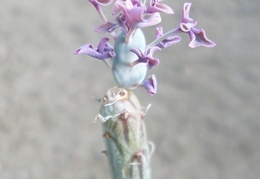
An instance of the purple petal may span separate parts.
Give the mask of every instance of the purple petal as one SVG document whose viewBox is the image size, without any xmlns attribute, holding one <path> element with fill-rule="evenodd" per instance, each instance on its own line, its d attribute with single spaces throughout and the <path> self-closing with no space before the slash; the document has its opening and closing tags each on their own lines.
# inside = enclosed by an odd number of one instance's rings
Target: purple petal
<svg viewBox="0 0 260 179">
<path fill-rule="evenodd" d="M 94 30 L 98 32 L 104 33 L 108 32 L 109 33 L 113 32 L 116 28 L 117 26 L 118 28 L 118 24 L 117 23 L 107 22 L 106 23 L 99 26 Z"/>
<path fill-rule="evenodd" d="M 160 50 L 162 49 L 156 46 L 155 46 L 151 48 L 147 55 L 148 60 L 149 58 L 147 65 L 149 69 L 151 69 L 160 64 L 158 63 L 160 62 L 159 59 L 153 57 L 153 53 L 158 50 Z"/>
<path fill-rule="evenodd" d="M 121 11 L 118 0 L 113 6 L 112 11 L 112 15 L 115 15 L 117 14 Z"/>
<path fill-rule="evenodd" d="M 87 44 L 82 46 L 74 52 L 75 55 L 82 54 L 88 55 L 92 57 L 100 59 L 101 54 L 98 52 L 97 51 L 95 48 L 93 48 L 92 44 Z"/>
<path fill-rule="evenodd" d="M 147 67 L 150 69 L 154 68 L 155 66 L 159 65 L 160 62 L 159 59 L 153 58 L 155 59 L 149 59 L 148 64 L 147 62 Z"/>
<path fill-rule="evenodd" d="M 155 39 L 157 39 L 163 35 L 163 28 L 164 27 L 160 26 L 156 28 L 156 35 Z"/>
<path fill-rule="evenodd" d="M 183 32 L 187 32 L 190 31 L 191 28 L 196 26 L 197 25 L 197 21 L 193 21 L 191 22 L 187 22 L 183 23 L 185 22 L 180 23 L 180 28 Z"/>
<path fill-rule="evenodd" d="M 140 49 L 136 48 L 129 50 L 134 53 L 139 57 L 137 58 L 143 58 L 144 55 L 143 54 Z"/>
<path fill-rule="evenodd" d="M 204 30 L 202 29 L 198 29 L 192 28 L 190 32 L 189 31 L 190 39 L 189 47 L 194 48 L 202 46 L 207 47 L 214 47 L 216 44 L 212 41 L 208 39 Z"/>
<path fill-rule="evenodd" d="M 112 0 L 89 0 L 94 6 L 99 5 L 108 5 L 112 3 L 114 1 Z"/>
<path fill-rule="evenodd" d="M 74 53 L 76 55 L 81 54 L 85 54 L 92 50 L 95 51 L 93 45 L 91 44 L 87 44 L 85 45 L 84 45 L 78 48 Z"/>
<path fill-rule="evenodd" d="M 138 59 L 131 64 L 131 66 L 133 66 L 140 63 L 146 63 L 148 68 L 151 69 L 158 65 L 160 61 L 157 59 L 152 57 L 153 53 L 157 50 L 160 50 L 160 48 L 155 46 L 151 48 L 148 54 L 144 54 L 138 49 L 131 49 L 130 51 L 134 53 L 138 56 Z"/>
<path fill-rule="evenodd" d="M 106 38 L 102 38 L 100 41 L 98 45 L 98 52 L 103 53 L 107 43 L 109 40 L 109 38 L 105 37 Z"/>
<path fill-rule="evenodd" d="M 137 27 L 141 27 L 139 28 L 145 27 L 152 26 L 157 24 L 161 22 L 161 18 L 160 13 L 156 12 L 154 13 L 150 13 L 144 14 L 142 21 L 137 24 Z"/>
<path fill-rule="evenodd" d="M 136 24 L 143 21 L 143 17 L 145 10 L 145 8 L 143 7 L 134 7 L 132 8 L 127 10 L 126 14 L 129 21 L 129 23 Z"/>
<path fill-rule="evenodd" d="M 170 37 L 169 37 L 163 40 L 159 43 L 155 46 L 157 46 L 162 49 L 162 48 L 166 48 L 177 43 L 181 41 L 181 38 L 178 36 L 172 36 Z"/>
<path fill-rule="evenodd" d="M 142 87 L 144 87 L 152 97 L 153 96 L 156 94 L 157 90 L 157 81 L 155 75 L 153 75 L 147 79 L 142 85 Z"/>
<path fill-rule="evenodd" d="M 147 8 L 147 12 L 152 13 L 157 12 L 161 12 L 169 14 L 174 14 L 174 12 L 168 5 L 162 4 L 161 5 L 158 1 L 160 0 L 150 0 L 150 3 L 148 7 Z"/>
<path fill-rule="evenodd" d="M 180 42 L 181 38 L 178 36 L 169 36 L 163 39 L 163 37 L 158 44 L 156 46 L 162 49 L 162 48 L 166 48 L 179 42 Z M 163 28 L 160 26 L 156 28 L 156 32 L 155 39 L 156 40 L 163 36 L 164 35 L 163 32 Z"/>
<path fill-rule="evenodd" d="M 127 38 L 128 36 L 129 38 L 136 28 L 140 28 L 150 26 L 155 25 L 161 22 L 161 18 L 159 13 L 158 12 L 152 13 L 146 13 L 146 7 L 144 6 L 134 6 L 132 1 L 128 0 L 127 0 L 123 2 L 118 2 L 117 5 L 119 7 L 114 11 L 118 12 L 118 8 L 123 12 L 123 16 L 122 16 L 118 18 L 120 21 L 120 26 L 124 28 L 127 27 L 127 33 L 128 31 Z"/>
<path fill-rule="evenodd" d="M 97 48 L 93 47 L 93 45 L 92 44 L 88 44 L 84 45 L 77 49 L 74 53 L 76 55 L 80 54 L 84 54 L 101 60 L 105 60 L 105 59 L 114 57 L 115 55 L 113 51 L 113 50 L 112 46 L 111 46 L 107 43 L 109 39 L 107 38 L 102 38 Z"/>
<path fill-rule="evenodd" d="M 189 16 L 190 9 L 191 5 L 191 3 L 186 3 L 183 5 L 182 16 L 182 17 L 180 25 L 180 30 L 184 32 L 189 32 L 191 28 L 196 26 L 197 25 L 197 21 L 195 21 L 191 18 Z"/>
<path fill-rule="evenodd" d="M 193 19 L 189 17 L 190 9 L 190 8 L 192 4 L 190 3 L 184 3 L 182 13 L 182 22 L 186 23 L 189 22 L 193 22 L 194 20 Z"/>
</svg>

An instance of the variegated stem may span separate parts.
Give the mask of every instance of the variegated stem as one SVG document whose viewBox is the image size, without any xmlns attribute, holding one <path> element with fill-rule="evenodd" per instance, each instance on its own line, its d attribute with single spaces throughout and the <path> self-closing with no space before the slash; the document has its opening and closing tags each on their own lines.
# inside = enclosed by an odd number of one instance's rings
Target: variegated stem
<svg viewBox="0 0 260 179">
<path fill-rule="evenodd" d="M 151 179 L 150 162 L 150 157 L 152 150 L 151 146 L 147 140 L 146 132 L 144 120 L 145 110 L 141 106 L 137 98 L 132 91 L 116 87 L 108 91 L 105 95 L 101 102 L 100 114 L 98 115 L 97 119 L 103 121 L 104 136 L 106 143 L 107 149 L 106 153 L 109 159 L 112 171 L 113 179 Z"/>
</svg>

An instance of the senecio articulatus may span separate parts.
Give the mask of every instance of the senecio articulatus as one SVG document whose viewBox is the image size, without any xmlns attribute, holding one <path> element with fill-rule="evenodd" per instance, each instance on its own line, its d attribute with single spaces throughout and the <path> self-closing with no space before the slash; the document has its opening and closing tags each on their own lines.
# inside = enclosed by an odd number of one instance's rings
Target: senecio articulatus
<svg viewBox="0 0 260 179">
<path fill-rule="evenodd" d="M 154 68 L 160 63 L 159 59 L 152 57 L 156 51 L 160 51 L 173 45 L 181 41 L 180 33 L 188 34 L 190 41 L 188 46 L 192 48 L 201 47 L 213 47 L 217 44 L 208 39 L 204 30 L 197 27 L 197 21 L 190 17 L 190 13 L 191 3 L 184 3 L 180 22 L 178 27 L 172 29 L 165 33 L 163 31 L 163 27 L 157 25 L 162 21 L 161 17 L 161 13 L 165 13 L 170 15 L 174 14 L 172 8 L 162 2 L 162 0 L 151 0 L 147 3 L 146 0 L 88 0 L 95 8 L 104 23 L 95 29 L 95 31 L 104 34 L 111 34 L 111 39 L 103 36 L 97 46 L 90 43 L 85 44 L 76 50 L 75 55 L 84 54 L 95 58 L 104 62 L 112 71 L 113 76 L 117 86 L 107 91 L 102 99 L 99 100 L 101 106 L 100 111 L 95 120 L 99 120 L 103 123 L 104 137 L 106 141 L 107 149 L 106 153 L 109 158 L 113 179 L 151 179 L 150 157 L 154 150 L 154 145 L 147 141 L 145 126 L 143 118 L 150 105 L 146 108 L 141 107 L 138 98 L 134 95 L 133 90 L 138 87 L 143 87 L 152 96 L 156 94 L 157 90 L 157 81 L 155 75 L 146 78 L 147 70 Z M 142 29 L 155 25 L 155 37 L 151 42 L 147 43 Z M 113 20 L 108 20 L 102 10 L 106 6 L 111 7 Z M 112 39 L 114 42 L 112 46 L 109 42 Z"/>
</svg>

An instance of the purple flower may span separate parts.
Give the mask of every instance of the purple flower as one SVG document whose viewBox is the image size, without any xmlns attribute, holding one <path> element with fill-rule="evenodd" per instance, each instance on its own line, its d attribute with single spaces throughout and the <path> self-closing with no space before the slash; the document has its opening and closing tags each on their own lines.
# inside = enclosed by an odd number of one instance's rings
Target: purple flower
<svg viewBox="0 0 260 179">
<path fill-rule="evenodd" d="M 117 1 L 114 5 L 112 11 L 112 15 L 118 14 L 122 9 L 119 7 L 122 5 L 130 7 L 131 6 L 138 6 L 138 7 L 142 6 L 139 0 L 130 0 L 130 2 L 128 0 L 128 2 L 125 0 L 117 0 Z M 131 5 L 129 5 L 129 3 L 133 4 Z"/>
<path fill-rule="evenodd" d="M 124 2 L 119 1 L 117 4 L 123 14 L 120 14 L 118 20 L 120 21 L 119 24 L 124 28 L 128 28 L 124 30 L 127 32 L 127 39 L 130 37 L 136 28 L 141 28 L 149 26 L 155 25 L 161 22 L 161 18 L 159 13 L 158 12 L 150 13 L 146 13 L 146 7 L 144 6 L 134 6 L 133 2 L 131 0 L 127 0 Z M 118 11 L 117 9 L 116 12 Z"/>
<path fill-rule="evenodd" d="M 92 44 L 88 44 L 84 45 L 77 49 L 74 53 L 76 55 L 81 54 L 85 54 L 98 59 L 103 60 L 108 59 L 106 58 L 111 58 L 115 56 L 115 53 L 113 51 L 113 47 L 107 43 L 110 40 L 107 38 L 102 38 L 99 43 L 98 47 L 94 47 Z"/>
<path fill-rule="evenodd" d="M 210 47 L 214 47 L 216 44 L 212 41 L 207 38 L 204 30 L 202 29 L 198 29 L 192 28 L 192 29 L 189 33 L 189 34 L 191 40 L 189 44 L 189 47 L 194 48 L 201 46 Z"/>
<path fill-rule="evenodd" d="M 96 7 L 98 5 L 108 5 L 112 3 L 114 1 L 112 0 L 88 0 Z"/>
<path fill-rule="evenodd" d="M 203 29 L 196 29 L 195 26 L 197 25 L 197 21 L 196 21 L 189 17 L 190 7 L 191 7 L 191 3 L 185 3 L 183 7 L 182 15 L 182 19 L 180 24 L 180 28 L 179 29 L 183 32 L 189 33 L 190 39 L 189 47 L 194 48 L 202 46 L 209 47 L 214 47 L 216 44 L 212 41 L 208 39 Z"/>
<path fill-rule="evenodd" d="M 159 3 L 159 2 L 163 0 L 150 0 L 150 3 L 148 7 L 147 8 L 147 12 L 153 13 L 156 12 L 161 12 L 169 14 L 174 14 L 174 11 L 167 5 Z"/>
<path fill-rule="evenodd" d="M 85 54 L 103 61 L 112 69 L 113 76 L 118 86 L 130 90 L 134 89 L 141 86 L 145 88 L 151 96 L 155 95 L 157 91 L 157 81 L 155 75 L 150 76 L 148 79 L 144 80 L 146 78 L 147 70 L 155 67 L 160 63 L 159 59 L 153 57 L 154 52 L 178 43 L 182 39 L 175 34 L 183 32 L 188 34 L 190 38 L 189 47 L 194 48 L 202 46 L 207 47 L 212 47 L 216 45 L 214 42 L 208 39 L 204 30 L 195 28 L 198 22 L 190 17 L 190 13 L 191 3 L 185 3 L 183 6 L 181 21 L 178 27 L 169 31 L 164 33 L 162 27 L 157 27 L 155 38 L 148 46 L 141 28 L 155 25 L 161 22 L 161 18 L 160 13 L 173 14 L 173 10 L 167 5 L 161 2 L 164 0 L 151 0 L 146 4 L 146 0 L 89 0 L 96 9 L 104 23 L 94 29 L 98 32 L 109 33 L 115 41 L 113 48 L 108 42 L 110 39 L 105 37 L 100 40 L 99 44 L 95 46 L 89 43 L 77 49 L 74 54 Z M 109 21 L 102 10 L 102 6 L 110 5 L 112 2 L 113 4 L 112 14 L 115 20 Z M 112 59 L 112 64 L 107 62 L 108 57 Z M 118 30 L 118 35 L 114 32 Z"/>
<path fill-rule="evenodd" d="M 157 93 L 157 81 L 155 75 L 153 75 L 147 79 L 141 86 L 145 88 L 150 95 L 153 96 Z"/>
<path fill-rule="evenodd" d="M 112 33 L 118 26 L 118 24 L 116 23 L 110 22 L 106 22 L 106 23 L 99 26 L 95 29 L 95 31 L 104 33 L 109 32 L 107 33 Z"/>
<path fill-rule="evenodd" d="M 178 36 L 170 36 L 160 41 L 156 46 L 157 46 L 162 49 L 162 48 L 166 48 L 179 42 L 180 42 L 181 38 Z M 154 39 L 157 39 L 161 37 L 162 35 L 163 37 L 163 29 L 160 25 L 160 27 L 157 27 L 156 30 L 156 38 Z"/>
<path fill-rule="evenodd" d="M 104 14 L 103 13 L 103 12 L 100 6 L 108 5 L 112 3 L 114 1 L 112 0 L 89 0 L 89 2 L 91 2 L 95 8 L 102 19 L 102 20 L 106 22 L 107 20 Z"/>
<path fill-rule="evenodd" d="M 138 56 L 138 59 L 136 61 L 132 62 L 131 66 L 133 66 L 140 63 L 146 63 L 148 68 L 151 69 L 158 65 L 159 63 L 159 59 L 153 58 L 153 54 L 156 50 L 160 50 L 160 48 L 158 47 L 152 47 L 147 54 L 147 51 L 145 54 L 140 51 L 140 50 L 136 48 L 134 49 L 129 50 L 134 53 Z"/>
</svg>

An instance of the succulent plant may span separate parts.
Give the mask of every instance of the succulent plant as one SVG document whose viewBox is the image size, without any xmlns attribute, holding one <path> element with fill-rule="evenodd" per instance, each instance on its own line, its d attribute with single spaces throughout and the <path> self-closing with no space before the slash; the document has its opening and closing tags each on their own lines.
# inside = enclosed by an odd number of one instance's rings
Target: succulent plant
<svg viewBox="0 0 260 179">
<path fill-rule="evenodd" d="M 131 179 L 143 179 L 150 178 L 150 157 L 154 149 L 152 143 L 147 140 L 145 124 L 143 119 L 147 110 L 142 108 L 137 98 L 132 91 L 122 88 L 115 87 L 111 89 L 106 93 L 101 102 L 100 114 L 95 119 L 103 122 L 104 135 L 103 136 L 106 141 L 107 149 L 106 153 L 109 159 L 111 166 L 114 179 L 120 179 L 124 178 Z"/>
<path fill-rule="evenodd" d="M 85 54 L 100 60 L 106 63 L 111 68 L 114 79 L 118 86 L 108 90 L 104 96 L 100 101 L 101 106 L 100 111 L 95 120 L 103 122 L 104 136 L 107 147 L 107 154 L 111 166 L 113 179 L 151 179 L 150 158 L 155 146 L 150 142 L 148 142 L 145 128 L 144 117 L 147 110 L 150 106 L 143 108 L 140 104 L 138 98 L 134 95 L 133 90 L 138 87 L 144 87 L 151 96 L 155 95 L 157 91 L 157 81 L 155 75 L 146 78 L 147 70 L 154 68 L 159 64 L 159 59 L 153 57 L 154 52 L 167 48 L 177 43 L 181 40 L 180 33 L 185 33 L 189 35 L 190 39 L 189 47 L 194 48 L 202 46 L 207 47 L 214 47 L 215 43 L 207 38 L 204 30 L 196 28 L 197 22 L 191 18 L 189 14 L 191 3 L 183 4 L 182 17 L 178 27 L 164 33 L 161 26 L 156 27 L 154 40 L 147 44 L 145 35 L 142 30 L 142 28 L 158 25 L 162 21 L 160 13 L 172 14 L 175 12 L 167 5 L 162 3 L 162 0 L 150 0 L 148 4 L 145 0 L 88 0 L 93 4 L 104 23 L 97 27 L 96 31 L 100 33 L 109 33 L 114 41 L 113 45 L 109 44 L 109 37 L 102 37 L 97 47 L 90 43 L 83 45 L 75 51 L 75 54 Z M 103 6 L 112 6 L 113 21 L 109 21 L 102 10 Z"/>
</svg>

